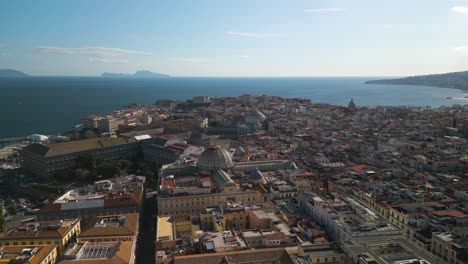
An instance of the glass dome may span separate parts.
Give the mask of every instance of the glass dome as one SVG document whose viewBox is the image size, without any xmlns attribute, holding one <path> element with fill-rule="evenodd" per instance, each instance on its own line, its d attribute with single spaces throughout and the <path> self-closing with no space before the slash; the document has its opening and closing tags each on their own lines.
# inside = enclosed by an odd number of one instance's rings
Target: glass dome
<svg viewBox="0 0 468 264">
<path fill-rule="evenodd" d="M 202 174 L 209 174 L 214 171 L 222 169 L 225 170 L 233 166 L 232 158 L 228 151 L 224 149 L 218 145 L 213 145 L 204 151 L 200 156 L 198 163 L 199 172 Z"/>
</svg>

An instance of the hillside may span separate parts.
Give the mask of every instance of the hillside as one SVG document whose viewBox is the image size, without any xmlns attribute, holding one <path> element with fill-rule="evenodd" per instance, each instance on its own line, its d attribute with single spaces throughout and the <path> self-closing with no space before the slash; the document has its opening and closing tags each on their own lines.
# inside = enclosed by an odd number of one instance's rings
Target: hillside
<svg viewBox="0 0 468 264">
<path fill-rule="evenodd" d="M 114 73 L 105 73 L 101 74 L 101 77 L 122 78 L 166 78 L 170 77 L 169 75 L 165 74 L 157 73 L 144 70 L 140 70 L 142 71 L 138 71 L 134 74 Z"/>
<path fill-rule="evenodd" d="M 430 86 L 445 88 L 451 88 L 463 90 L 468 90 L 468 71 L 464 71 L 462 72 L 457 72 L 441 74 L 436 74 L 415 76 L 395 79 L 372 80 L 364 82 L 367 84 L 377 84 L 400 85 Z"/>
<path fill-rule="evenodd" d="M 0 69 L 0 78 L 5 77 L 28 77 L 30 76 L 25 73 L 20 71 L 9 69 Z"/>
</svg>

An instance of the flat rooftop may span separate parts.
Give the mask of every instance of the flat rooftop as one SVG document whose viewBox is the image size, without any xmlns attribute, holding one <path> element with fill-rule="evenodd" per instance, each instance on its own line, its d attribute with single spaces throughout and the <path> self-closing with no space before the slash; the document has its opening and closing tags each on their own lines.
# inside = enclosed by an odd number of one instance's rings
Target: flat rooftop
<svg viewBox="0 0 468 264">
<path fill-rule="evenodd" d="M 161 216 L 157 218 L 157 223 L 156 240 L 159 241 L 174 240 L 175 238 L 174 225 L 172 217 L 168 216 Z"/>
</svg>

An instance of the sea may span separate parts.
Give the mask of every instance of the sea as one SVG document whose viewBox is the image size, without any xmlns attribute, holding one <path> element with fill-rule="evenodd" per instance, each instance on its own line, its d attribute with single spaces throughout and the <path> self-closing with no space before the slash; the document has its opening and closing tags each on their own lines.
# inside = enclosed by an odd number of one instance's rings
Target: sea
<svg viewBox="0 0 468 264">
<path fill-rule="evenodd" d="M 287 98 L 305 98 L 317 103 L 344 105 L 352 98 L 358 106 L 372 105 L 391 106 L 417 106 L 428 107 L 451 106 L 455 104 L 468 104 L 468 98 L 463 98 L 466 94 L 461 91 L 453 89 L 417 86 L 364 84 L 365 80 L 381 78 L 371 77 L 341 77 L 267 78 L 207 78 L 175 77 L 159 79 L 108 78 L 94 77 L 29 77 L 27 78 L 0 78 L 0 138 L 20 137 L 32 134 L 58 135 L 63 132 L 70 130 L 81 121 L 84 116 L 92 114 L 101 114 L 121 109 L 130 104 L 151 104 L 160 99 L 176 99 L 181 100 L 190 99 L 194 96 L 205 95 L 213 97 L 236 96 L 244 94 L 281 96 Z"/>
</svg>

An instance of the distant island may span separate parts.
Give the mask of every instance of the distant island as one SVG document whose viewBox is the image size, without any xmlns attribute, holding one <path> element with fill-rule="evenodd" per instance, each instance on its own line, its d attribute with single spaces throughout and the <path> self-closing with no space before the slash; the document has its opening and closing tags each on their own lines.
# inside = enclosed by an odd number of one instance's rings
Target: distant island
<svg viewBox="0 0 468 264">
<path fill-rule="evenodd" d="M 407 85 L 424 86 L 428 86 L 446 88 L 451 88 L 463 90 L 468 90 L 468 71 L 461 72 L 456 72 L 441 74 L 436 74 L 415 76 L 395 79 L 391 79 L 375 80 L 366 81 L 365 84 L 376 84 L 399 85 Z"/>
<path fill-rule="evenodd" d="M 106 73 L 101 74 L 101 77 L 121 78 L 166 78 L 170 77 L 170 75 L 152 72 L 151 71 L 141 70 L 142 71 L 138 71 L 134 74 L 114 73 L 110 73 L 104 72 Z"/>
<path fill-rule="evenodd" d="M 29 75 L 23 72 L 11 69 L 0 69 L 0 78 L 9 77 L 7 78 L 14 77 L 29 77 Z"/>
</svg>

